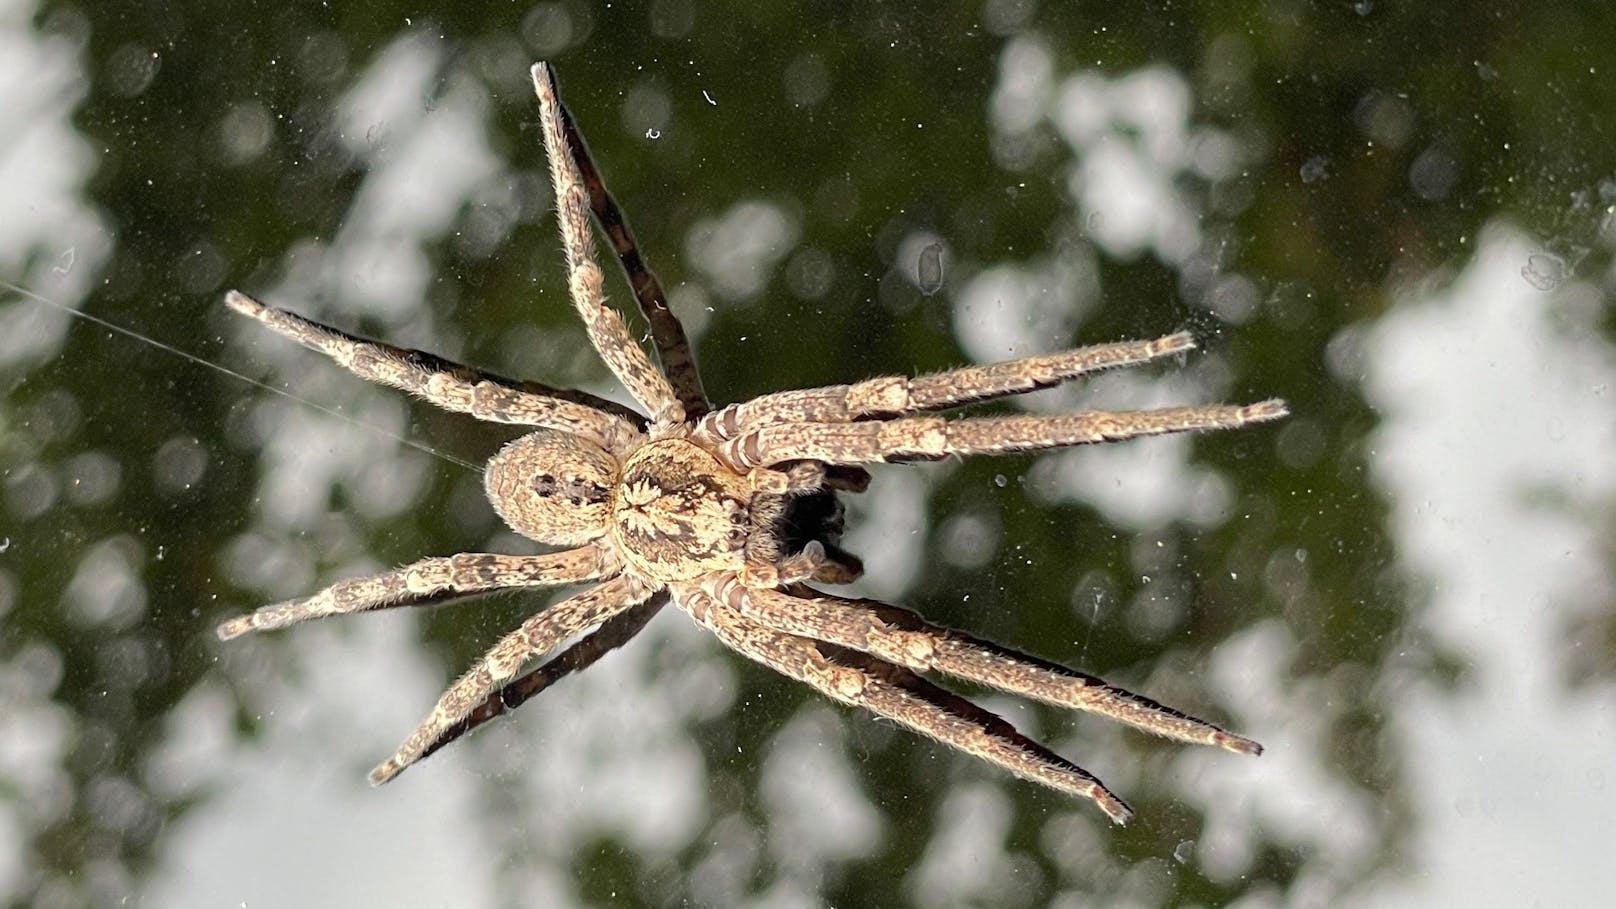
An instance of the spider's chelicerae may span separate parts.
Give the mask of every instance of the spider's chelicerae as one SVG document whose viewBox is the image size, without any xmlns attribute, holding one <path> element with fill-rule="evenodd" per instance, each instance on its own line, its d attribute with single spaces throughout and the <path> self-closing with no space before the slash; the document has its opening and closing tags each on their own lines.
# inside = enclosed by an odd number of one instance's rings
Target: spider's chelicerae
<svg viewBox="0 0 1616 909">
<path fill-rule="evenodd" d="M 711 410 L 685 337 L 558 97 L 553 71 L 542 62 L 532 68 L 569 275 L 570 294 L 595 349 L 649 417 L 591 395 L 502 378 L 423 354 L 357 338 L 231 292 L 228 306 L 328 356 L 363 378 L 411 392 L 441 407 L 488 421 L 535 427 L 497 452 L 485 468 L 486 493 L 496 511 L 517 533 L 564 550 L 540 555 L 469 554 L 430 558 L 378 575 L 341 581 L 305 599 L 269 605 L 218 627 L 224 640 L 326 615 L 435 603 L 490 591 L 593 584 L 527 619 L 448 689 L 419 728 L 370 777 L 376 784 L 627 641 L 669 600 L 731 648 L 840 702 L 857 705 L 1030 780 L 1092 800 L 1118 823 L 1132 814 L 1124 802 L 1086 771 L 1017 732 L 1008 722 L 926 680 L 924 673 L 941 673 L 1056 705 L 1094 712 L 1168 738 L 1257 755 L 1258 743 L 1087 675 L 936 625 L 891 604 L 833 596 L 808 585 L 849 583 L 862 572 L 859 560 L 839 547 L 841 512 L 837 493 L 862 491 L 870 478 L 861 465 L 1040 450 L 1174 432 L 1233 428 L 1283 417 L 1287 407 L 1276 399 L 1246 406 L 1209 405 L 1141 411 L 941 418 L 927 413 L 1052 386 L 1094 371 L 1160 359 L 1194 347 L 1189 334 L 1102 345 L 917 378 L 887 377 L 831 387 L 781 392 Z M 591 210 L 615 248 L 648 323 L 663 368 L 659 370 L 606 301 L 590 236 Z M 550 661 L 518 678 L 524 664 L 593 629 Z"/>
</svg>

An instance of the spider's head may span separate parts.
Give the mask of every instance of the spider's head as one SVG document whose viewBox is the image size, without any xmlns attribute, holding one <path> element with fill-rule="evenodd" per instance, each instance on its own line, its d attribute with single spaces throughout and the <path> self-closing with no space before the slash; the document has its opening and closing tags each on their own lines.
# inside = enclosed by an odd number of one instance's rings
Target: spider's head
<svg viewBox="0 0 1616 909">
<path fill-rule="evenodd" d="M 510 442 L 489 461 L 485 473 L 485 491 L 496 511 L 512 529 L 538 542 L 566 546 L 579 545 L 606 534 L 611 516 L 613 490 L 618 481 L 619 465 L 607 451 L 592 443 L 562 432 L 539 430 Z"/>
</svg>

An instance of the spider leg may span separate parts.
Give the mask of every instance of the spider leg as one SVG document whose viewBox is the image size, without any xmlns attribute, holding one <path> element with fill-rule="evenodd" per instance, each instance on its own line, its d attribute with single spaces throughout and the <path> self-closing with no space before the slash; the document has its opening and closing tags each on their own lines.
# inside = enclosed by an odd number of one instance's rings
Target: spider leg
<svg viewBox="0 0 1616 909">
<path fill-rule="evenodd" d="M 606 620 L 596 629 L 544 664 L 500 688 L 426 747 L 416 760 L 422 760 L 484 724 L 512 710 L 567 676 L 587 669 L 602 657 L 634 638 L 669 600 L 668 592 L 663 590 L 644 602 Z"/>
<path fill-rule="evenodd" d="M 590 341 L 613 373 L 657 423 L 683 423 L 684 413 L 680 401 L 666 378 L 634 340 L 621 316 L 606 304 L 603 273 L 593 258 L 588 193 L 566 143 L 554 73 L 545 63 L 534 64 L 531 73 L 540 108 L 544 140 L 557 203 L 558 219 L 569 271 L 569 292 L 584 322 Z"/>
<path fill-rule="evenodd" d="M 856 651 L 777 631 L 751 621 L 698 590 L 675 590 L 675 600 L 730 648 L 842 703 L 862 707 L 1021 777 L 1094 802 L 1117 823 L 1125 823 L 1132 813 L 1124 802 L 1087 771 L 1020 733 L 1007 721 L 901 667 Z"/>
<path fill-rule="evenodd" d="M 280 334 L 328 356 L 361 378 L 410 392 L 446 410 L 469 414 L 484 421 L 544 427 L 579 435 L 613 451 L 621 451 L 637 434 L 643 418 L 624 407 L 584 393 L 511 380 L 444 360 L 433 355 L 354 336 L 278 308 L 267 306 L 235 290 L 226 295 L 227 306 L 260 322 Z"/>
<path fill-rule="evenodd" d="M 812 579 L 821 583 L 837 585 L 851 584 L 864 574 L 863 561 L 852 554 L 833 544 L 822 544 L 825 551 L 825 561 L 817 567 Z"/>
<path fill-rule="evenodd" d="M 1275 399 L 1245 406 L 1209 405 L 1130 412 L 1090 411 L 1064 415 L 1023 415 L 965 418 L 949 422 L 939 417 L 916 417 L 846 423 L 784 423 L 757 428 L 723 445 L 723 456 L 745 467 L 766 466 L 803 458 L 845 464 L 937 459 L 951 455 L 999 454 L 1032 451 L 1187 431 L 1230 429 L 1284 417 L 1288 412 L 1285 402 Z"/>
<path fill-rule="evenodd" d="M 486 701 L 487 696 L 514 677 L 525 661 L 547 652 L 571 636 L 599 624 L 649 598 L 654 591 L 631 578 L 622 575 L 551 606 L 527 620 L 495 644 L 475 667 L 460 678 L 442 695 L 433 710 L 391 758 L 371 770 L 370 779 L 374 785 L 387 782 L 416 760 L 434 743 Z"/>
<path fill-rule="evenodd" d="M 822 577 L 839 576 L 845 567 L 838 565 L 828 568 L 829 562 L 824 544 L 818 540 L 811 540 L 798 552 L 780 557 L 759 558 L 749 552 L 737 576 L 743 585 L 751 587 L 769 588 L 797 584 L 807 580 Z"/>
<path fill-rule="evenodd" d="M 791 592 L 747 588 L 720 578 L 704 583 L 704 590 L 743 616 L 783 632 L 800 635 L 861 651 L 918 672 L 936 671 L 1062 707 L 1094 712 L 1152 734 L 1189 743 L 1217 746 L 1236 753 L 1261 754 L 1259 743 L 1091 676 L 930 623 L 910 611 L 876 601 L 843 599 L 801 587 Z"/>
<path fill-rule="evenodd" d="M 229 640 L 251 632 L 279 629 L 314 618 L 403 606 L 433 605 L 466 596 L 498 590 L 557 586 L 595 580 L 615 567 L 607 556 L 595 547 L 588 546 L 557 553 L 528 556 L 470 553 L 425 559 L 385 573 L 340 581 L 307 598 L 272 604 L 221 623 L 216 630 L 221 640 Z"/>
<path fill-rule="evenodd" d="M 825 465 L 825 485 L 832 489 L 852 493 L 862 493 L 867 489 L 872 479 L 869 472 L 860 467 L 848 465 Z"/>
<path fill-rule="evenodd" d="M 718 440 L 734 438 L 752 428 L 779 423 L 842 423 L 876 415 L 890 416 L 961 406 L 1054 386 L 1085 374 L 1147 362 L 1193 349 L 1196 345 L 1190 333 L 1182 332 L 1149 341 L 1122 342 L 1085 347 L 1057 353 L 979 366 L 971 366 L 922 377 L 880 377 L 853 384 L 779 392 L 730 405 L 702 419 L 699 430 Z"/>
<path fill-rule="evenodd" d="M 589 195 L 590 207 L 617 256 L 644 315 L 648 321 L 661 364 L 685 410 L 687 420 L 707 414 L 711 408 L 688 339 L 680 322 L 669 306 L 663 286 L 644 261 L 627 220 L 608 190 L 567 108 L 562 104 L 559 109 L 567 145 Z"/>
</svg>

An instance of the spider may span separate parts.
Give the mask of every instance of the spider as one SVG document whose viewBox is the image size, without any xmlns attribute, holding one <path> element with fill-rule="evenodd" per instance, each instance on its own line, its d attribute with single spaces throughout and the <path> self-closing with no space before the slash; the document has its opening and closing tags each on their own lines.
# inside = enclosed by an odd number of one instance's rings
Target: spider
<svg viewBox="0 0 1616 909">
<path fill-rule="evenodd" d="M 917 378 L 882 377 L 845 385 L 774 393 L 713 410 L 683 332 L 561 101 L 552 68 L 541 62 L 531 68 L 574 304 L 595 350 L 648 416 L 588 394 L 503 378 L 418 352 L 355 337 L 230 291 L 227 306 L 333 359 L 360 377 L 404 390 L 448 410 L 532 430 L 505 445 L 485 466 L 485 490 L 494 509 L 515 532 L 563 550 L 537 555 L 470 553 L 425 559 L 382 574 L 339 581 L 307 598 L 268 605 L 219 625 L 222 640 L 335 614 L 431 604 L 494 591 L 593 584 L 526 619 L 449 688 L 413 734 L 369 776 L 377 784 L 628 641 L 670 600 L 731 649 L 845 704 L 857 705 L 1031 781 L 1091 800 L 1118 824 L 1131 816 L 1130 808 L 1093 775 L 1015 730 L 1008 722 L 925 678 L 935 672 L 1068 708 L 1090 711 L 1167 738 L 1256 755 L 1259 743 L 1093 677 L 935 624 L 888 603 L 834 596 L 809 585 L 845 584 L 862 574 L 862 562 L 838 546 L 843 523 L 838 494 L 863 491 L 870 479 L 864 465 L 1040 450 L 1174 432 L 1234 428 L 1287 415 L 1283 401 L 1115 412 L 941 418 L 929 412 L 1025 393 L 1108 368 L 1144 363 L 1192 349 L 1189 334 L 1088 347 Z M 663 368 L 659 370 L 604 298 L 604 274 L 592 255 L 591 211 L 616 252 L 647 320 Z M 583 632 L 590 632 L 527 675 L 519 670 Z"/>
</svg>

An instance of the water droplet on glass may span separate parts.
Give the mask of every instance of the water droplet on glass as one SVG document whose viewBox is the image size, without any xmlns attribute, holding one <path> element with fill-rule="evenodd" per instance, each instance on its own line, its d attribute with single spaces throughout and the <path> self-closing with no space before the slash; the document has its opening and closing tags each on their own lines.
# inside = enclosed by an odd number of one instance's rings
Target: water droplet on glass
<svg viewBox="0 0 1616 909">
<path fill-rule="evenodd" d="M 654 128 L 648 128 L 645 133 L 645 137 L 651 140 L 655 140 L 661 138 L 661 132 Z"/>
<path fill-rule="evenodd" d="M 1566 269 L 1564 261 L 1554 255 L 1546 253 L 1529 255 L 1526 265 L 1521 270 L 1522 277 L 1533 287 L 1542 291 L 1551 291 L 1557 289 L 1566 279 Z"/>
<path fill-rule="evenodd" d="M 1008 478 L 1003 474 L 998 474 L 994 477 L 993 481 L 996 487 L 1005 488 L 1008 483 Z"/>
<path fill-rule="evenodd" d="M 1090 234 L 1098 233 L 1103 226 L 1104 222 L 1103 214 L 1099 212 L 1092 212 L 1087 219 L 1087 229 Z"/>
<path fill-rule="evenodd" d="M 1300 170 L 1300 178 L 1304 184 L 1310 184 L 1328 176 L 1329 159 L 1325 156 L 1320 155 L 1311 158 L 1303 164 Z"/>
<path fill-rule="evenodd" d="M 933 242 L 922 249 L 919 255 L 917 265 L 917 286 L 924 295 L 931 296 L 938 292 L 944 284 L 943 243 Z"/>
<path fill-rule="evenodd" d="M 1193 852 L 1194 844 L 1194 840 L 1185 840 L 1178 843 L 1173 850 L 1173 857 L 1179 864 L 1188 864 Z"/>
<path fill-rule="evenodd" d="M 1361 16 L 1368 16 L 1373 10 L 1373 3 L 1369 0 L 1357 0 L 1353 6 L 1355 13 Z"/>
<path fill-rule="evenodd" d="M 57 263 L 53 267 L 53 273 L 65 275 L 69 273 L 75 264 L 76 258 L 76 247 L 70 247 L 58 257 Z"/>
</svg>

